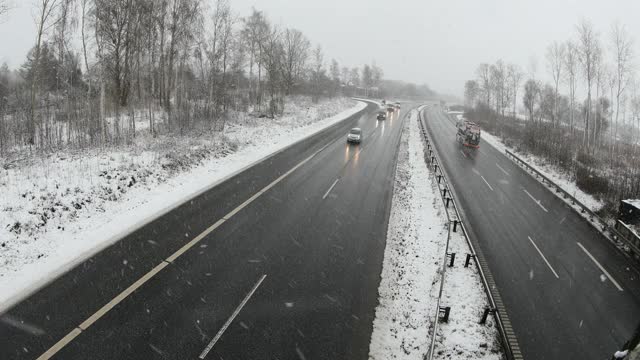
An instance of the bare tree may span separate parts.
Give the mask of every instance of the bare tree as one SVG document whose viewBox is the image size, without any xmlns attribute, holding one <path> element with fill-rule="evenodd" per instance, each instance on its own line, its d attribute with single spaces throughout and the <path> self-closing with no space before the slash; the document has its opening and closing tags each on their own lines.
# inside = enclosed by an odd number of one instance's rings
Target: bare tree
<svg viewBox="0 0 640 360">
<path fill-rule="evenodd" d="M 616 88 L 615 97 L 616 101 L 615 114 L 615 135 L 617 136 L 618 123 L 622 99 L 623 94 L 630 80 L 632 72 L 632 63 L 634 58 L 633 45 L 633 41 L 630 35 L 624 26 L 619 23 L 615 23 L 612 28 L 611 35 L 612 48 L 614 56 L 615 80 Z"/>
<path fill-rule="evenodd" d="M 516 117 L 517 115 L 517 110 L 516 110 L 518 90 L 524 74 L 520 67 L 514 64 L 509 64 L 507 67 L 507 76 L 508 82 L 510 89 L 510 97 L 512 102 L 512 106 L 513 116 Z"/>
<path fill-rule="evenodd" d="M 355 67 L 351 69 L 349 73 L 349 82 L 351 86 L 356 87 L 360 85 L 360 72 L 358 68 L 356 67 Z"/>
<path fill-rule="evenodd" d="M 314 101 L 318 101 L 320 95 L 321 89 L 321 81 L 324 74 L 324 57 L 321 46 L 317 45 L 312 54 L 313 59 L 311 72 L 312 76 L 312 81 L 314 85 Z"/>
<path fill-rule="evenodd" d="M 584 20 L 577 25 L 578 41 L 578 45 L 577 49 L 579 54 L 578 58 L 581 65 L 584 78 L 587 84 L 587 96 L 585 114 L 585 135 L 583 139 L 588 149 L 590 146 L 589 136 L 590 126 L 590 120 L 592 109 L 592 89 L 594 81 L 597 75 L 597 65 L 601 56 L 601 48 L 597 33 L 594 29 L 591 22 Z"/>
<path fill-rule="evenodd" d="M 568 86 L 569 90 L 570 111 L 569 114 L 570 130 L 573 134 L 575 107 L 578 73 L 578 64 L 577 45 L 571 41 L 567 41 L 565 45 L 565 56 L 563 62 L 564 70 L 564 78 Z"/>
<path fill-rule="evenodd" d="M 36 127 L 35 120 L 36 102 L 36 95 L 38 91 L 38 87 L 40 68 L 40 63 L 41 47 L 43 39 L 48 30 L 55 26 L 55 13 L 59 5 L 58 0 L 41 0 L 38 4 L 38 9 L 36 21 L 37 30 L 34 61 L 34 73 L 31 80 L 31 91 L 30 112 L 28 124 L 27 126 L 28 136 L 27 142 L 31 145 L 35 145 Z"/>
<path fill-rule="evenodd" d="M 293 29 L 286 29 L 282 35 L 283 58 L 282 65 L 282 73 L 285 89 L 285 94 L 289 95 L 293 86 L 299 79 L 302 75 L 306 65 L 310 46 L 309 40 L 299 30 Z"/>
<path fill-rule="evenodd" d="M 491 90 L 490 71 L 490 67 L 488 63 L 483 63 L 478 66 L 476 73 L 479 80 L 480 88 L 484 94 L 485 99 L 487 105 L 491 106 L 491 96 L 492 92 Z"/>
<path fill-rule="evenodd" d="M 333 95 L 336 95 L 338 93 L 340 86 L 340 66 L 336 59 L 332 59 L 329 71 L 332 83 L 333 83 Z"/>
<path fill-rule="evenodd" d="M 529 117 L 530 121 L 534 122 L 535 120 L 536 105 L 537 105 L 541 90 L 539 83 L 533 79 L 529 79 L 524 85 L 523 103 L 525 107 L 529 113 Z"/>
<path fill-rule="evenodd" d="M 495 106 L 496 112 L 504 119 L 504 111 L 507 106 L 507 102 L 508 98 L 506 84 L 506 69 L 503 61 L 499 59 L 496 63 L 490 66 L 490 86 L 493 91 L 495 99 Z"/>
<path fill-rule="evenodd" d="M 564 64 L 563 64 L 565 57 L 565 44 L 555 41 L 548 46 L 546 55 L 547 67 L 553 80 L 554 86 L 554 108 L 552 118 L 554 126 L 556 126 L 558 121 L 559 85 L 563 75 Z"/>
<path fill-rule="evenodd" d="M 465 82 L 465 92 L 464 90 L 465 105 L 469 107 L 473 107 L 475 104 L 479 95 L 480 89 L 478 82 L 475 80 L 469 80 Z"/>
</svg>

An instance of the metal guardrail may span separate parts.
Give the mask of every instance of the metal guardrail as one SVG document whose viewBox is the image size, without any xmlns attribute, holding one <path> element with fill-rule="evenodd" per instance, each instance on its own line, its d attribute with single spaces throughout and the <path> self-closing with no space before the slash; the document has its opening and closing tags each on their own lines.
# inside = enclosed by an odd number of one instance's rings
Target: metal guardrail
<svg viewBox="0 0 640 360">
<path fill-rule="evenodd" d="M 448 232 L 440 284 L 440 288 L 435 312 L 433 332 L 432 338 L 427 356 L 428 360 L 433 358 L 440 313 L 441 299 L 444 285 L 449 243 L 452 231 L 456 232 L 456 227 L 460 226 L 467 244 L 475 261 L 474 262 L 482 280 L 483 286 L 491 306 L 496 324 L 497 324 L 505 354 L 509 360 L 519 360 L 523 359 L 509 320 L 496 288 L 492 277 L 482 255 L 477 252 L 471 241 L 457 206 L 446 175 L 441 167 L 442 163 L 432 144 L 431 138 L 425 127 L 421 106 L 418 111 L 418 117 L 420 128 L 427 145 L 425 152 L 425 160 L 432 169 L 439 189 L 440 196 L 445 206 L 448 223 Z"/>
<path fill-rule="evenodd" d="M 571 201 L 572 205 L 576 205 L 579 207 L 582 214 L 586 213 L 589 219 L 589 223 L 612 240 L 619 245 L 626 246 L 637 258 L 640 257 L 640 247 L 632 243 L 620 232 L 614 227 L 610 225 L 596 214 L 588 207 L 582 203 L 573 196 L 551 180 L 546 176 L 509 150 L 505 149 L 506 154 L 516 161 L 516 163 L 531 173 L 533 173 L 536 178 L 540 178 L 543 185 L 548 185 L 550 188 L 555 189 L 556 194 Z"/>
</svg>

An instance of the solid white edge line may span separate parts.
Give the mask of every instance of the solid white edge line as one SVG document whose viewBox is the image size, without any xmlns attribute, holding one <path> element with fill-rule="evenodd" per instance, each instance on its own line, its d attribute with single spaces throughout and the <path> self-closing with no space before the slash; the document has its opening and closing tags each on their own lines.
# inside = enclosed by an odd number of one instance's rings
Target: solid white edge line
<svg viewBox="0 0 640 360">
<path fill-rule="evenodd" d="M 494 191 L 494 190 L 484 177 L 481 175 L 480 175 L 482 179 L 489 188 L 490 189 L 492 190 L 490 191 Z"/>
<path fill-rule="evenodd" d="M 510 174 L 497 163 L 496 162 L 496 166 L 504 173 L 508 176 L 510 176 Z"/>
<path fill-rule="evenodd" d="M 210 233 L 261 195 L 267 191 L 293 172 L 306 163 L 334 142 L 332 141 L 327 144 L 296 165 L 271 183 L 217 221 L 212 225 L 155 267 L 115 297 L 75 328 L 62 339 L 55 344 L 39 357 L 38 360 L 46 360 L 53 356 L 76 337 L 80 332 L 85 330 L 103 316 L 137 289 L 153 277 L 168 265 L 173 262 L 180 256 L 204 238 Z"/>
<path fill-rule="evenodd" d="M 264 280 L 267 276 L 265 273 L 257 282 L 250 291 L 245 297 L 232 314 L 227 320 L 222 327 L 199 356 L 200 359 L 204 359 L 206 356 L 221 337 L 236 317 Z"/>
<path fill-rule="evenodd" d="M 577 244 L 590 258 L 596 265 L 609 279 L 617 288 L 620 291 L 624 291 L 622 287 L 620 285 L 607 271 L 595 258 L 580 242 L 577 242 Z"/>
<path fill-rule="evenodd" d="M 540 207 L 546 212 L 548 212 L 548 210 L 541 204 L 540 200 L 539 200 L 535 198 L 525 189 L 522 190 Z"/>
<path fill-rule="evenodd" d="M 336 179 L 330 187 L 323 196 L 322 198 L 323 200 L 328 196 L 331 191 L 335 186 L 339 180 L 340 179 Z"/>
<path fill-rule="evenodd" d="M 51 271 L 49 275 L 38 281 L 26 287 L 19 293 L 10 297 L 5 301 L 0 304 L 0 313 L 4 313 L 14 305 L 23 300 L 57 278 L 68 272 L 85 261 L 89 258 L 124 238 L 135 231 L 152 222 L 205 193 L 228 180 L 240 174 L 248 169 L 277 155 L 295 146 L 357 114 L 366 109 L 366 106 L 351 114 L 327 126 L 307 135 L 293 143 L 289 144 L 247 164 L 241 168 L 224 176 L 210 184 L 205 186 L 181 199 L 170 204 L 150 214 L 134 224 L 115 234 L 103 242 L 81 253 L 78 257 L 63 264 L 58 268 Z M 351 98 L 366 105 L 377 102 L 365 99 Z M 355 109 L 357 105 L 350 109 Z"/>
<path fill-rule="evenodd" d="M 528 238 L 537 251 L 543 259 L 544 261 L 551 270 L 555 276 L 555 277 L 559 279 L 559 277 L 558 275 L 547 259 L 535 243 L 532 238 L 528 236 Z"/>
</svg>

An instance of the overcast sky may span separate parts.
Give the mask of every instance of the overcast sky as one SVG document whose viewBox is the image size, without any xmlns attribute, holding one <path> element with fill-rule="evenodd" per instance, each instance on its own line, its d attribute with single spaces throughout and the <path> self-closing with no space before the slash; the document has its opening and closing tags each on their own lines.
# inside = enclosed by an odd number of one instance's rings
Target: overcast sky
<svg viewBox="0 0 640 360">
<path fill-rule="evenodd" d="M 436 91 L 462 96 L 464 80 L 474 77 L 474 70 L 479 62 L 492 62 L 500 58 L 507 62 L 518 63 L 527 71 L 532 58 L 537 59 L 538 77 L 546 77 L 544 54 L 546 46 L 553 40 L 564 40 L 575 35 L 575 24 L 583 18 L 591 20 L 600 32 L 602 40 L 608 41 L 611 24 L 615 21 L 623 22 L 634 36 L 640 33 L 640 0 L 538 0 L 534 1 L 514 0 L 387 0 L 230 0 L 232 8 L 241 16 L 248 15 L 252 6 L 265 11 L 271 20 L 279 25 L 301 29 L 314 43 L 322 44 L 327 62 L 333 57 L 343 65 L 353 66 L 374 61 L 384 69 L 386 78 L 406 80 L 417 83 L 427 83 Z M 12 0 L 16 6 L 0 26 L 0 62 L 5 61 L 12 67 L 18 67 L 35 40 L 35 28 L 31 14 L 32 0 Z"/>
</svg>

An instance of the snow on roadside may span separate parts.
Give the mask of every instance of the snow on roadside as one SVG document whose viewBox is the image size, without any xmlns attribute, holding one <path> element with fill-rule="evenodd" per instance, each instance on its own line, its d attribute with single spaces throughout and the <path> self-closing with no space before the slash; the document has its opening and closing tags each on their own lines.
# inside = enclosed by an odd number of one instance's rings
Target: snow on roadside
<svg viewBox="0 0 640 360">
<path fill-rule="evenodd" d="M 0 174 L 0 191 L 3 195 L 0 211 L 0 313 L 22 294 L 38 287 L 116 241 L 127 233 L 211 187 L 214 184 L 279 150 L 342 120 L 366 107 L 366 103 L 343 99 L 317 105 L 303 104 L 276 120 L 246 118 L 244 123 L 230 123 L 221 140 L 216 143 L 208 140 L 204 147 L 201 141 L 189 140 L 183 144 L 162 144 L 163 149 L 173 146 L 178 150 L 165 152 L 160 156 L 154 151 L 123 151 L 75 156 L 61 156 L 42 160 L 24 168 L 5 169 Z M 12 231 L 18 222 L 20 231 Z M 27 228 L 23 224 L 36 224 Z"/>
<path fill-rule="evenodd" d="M 445 211 L 438 193 L 438 189 L 424 160 L 424 145 L 417 121 L 417 112 L 414 111 L 405 125 L 400 146 L 381 280 L 379 288 L 379 301 L 373 326 L 369 355 L 370 359 L 423 359 L 428 355 L 436 307 L 447 235 L 447 220 Z M 452 233 L 449 251 L 458 253 L 458 264 L 453 268 L 447 268 L 441 306 L 451 306 L 450 323 L 439 323 L 434 359 L 473 359 L 494 360 L 503 358 L 498 341 L 498 332 L 491 318 L 486 325 L 477 324 L 488 301 L 476 267 L 464 268 L 460 259 L 470 251 L 461 232 Z"/>
<path fill-rule="evenodd" d="M 422 359 L 429 352 L 430 334 L 439 286 L 440 272 L 447 232 L 445 216 L 436 205 L 439 200 L 429 178 L 430 174 L 423 157 L 423 147 L 418 129 L 416 112 L 413 112 L 404 127 L 399 153 L 381 277 L 379 288 L 379 305 L 377 306 L 370 346 L 369 358 L 378 360 L 395 359 Z"/>
<path fill-rule="evenodd" d="M 514 153 L 543 174 L 555 183 L 593 211 L 597 211 L 603 207 L 604 203 L 591 195 L 586 193 L 578 188 L 574 179 L 557 167 L 547 163 L 543 158 L 534 155 L 521 153 L 516 151 L 511 147 L 506 146 L 499 138 L 483 130 L 482 136 L 482 140 L 493 146 L 498 150 L 504 153 L 506 149 Z"/>
<path fill-rule="evenodd" d="M 484 309 L 490 305 L 478 272 L 472 261 L 468 269 L 464 267 L 465 256 L 470 251 L 462 232 L 452 232 L 449 247 L 449 253 L 457 253 L 456 262 L 453 267 L 446 270 L 441 306 L 451 306 L 451 311 L 448 323 L 440 323 L 438 336 L 435 349 L 434 359 L 467 359 L 498 360 L 503 358 L 498 331 L 493 316 L 488 317 L 486 324 L 478 324 Z"/>
</svg>

